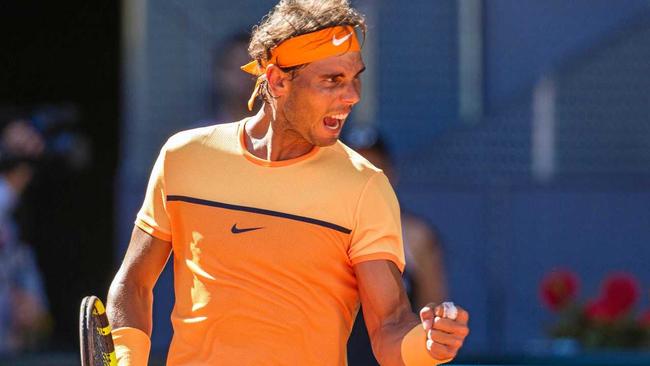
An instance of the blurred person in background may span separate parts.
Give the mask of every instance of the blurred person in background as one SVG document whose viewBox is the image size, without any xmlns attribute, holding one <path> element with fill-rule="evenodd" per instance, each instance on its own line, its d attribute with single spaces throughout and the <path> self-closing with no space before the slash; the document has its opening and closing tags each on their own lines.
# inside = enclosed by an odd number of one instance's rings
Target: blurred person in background
<svg viewBox="0 0 650 366">
<path fill-rule="evenodd" d="M 238 31 L 227 37 L 213 50 L 213 62 L 211 66 L 211 81 L 210 85 L 212 98 L 213 117 L 195 122 L 191 127 L 199 127 L 241 120 L 250 114 L 246 103 L 255 84 L 254 80 L 250 75 L 242 71 L 240 67 L 249 61 L 248 46 L 250 39 L 250 34 L 244 31 Z"/>
<path fill-rule="evenodd" d="M 9 354 L 35 349 L 48 333 L 50 318 L 48 314 L 48 305 L 43 286 L 41 275 L 36 263 L 34 252 L 30 246 L 20 241 L 17 226 L 13 217 L 13 212 L 22 194 L 32 179 L 34 172 L 33 162 L 40 157 L 44 149 L 44 139 L 26 119 L 12 119 L 2 128 L 0 144 L 0 354 Z"/>
<path fill-rule="evenodd" d="M 248 74 L 241 71 L 240 66 L 245 64 L 249 61 L 248 46 L 250 39 L 250 34 L 244 31 L 240 31 L 232 34 L 231 36 L 227 37 L 220 47 L 216 47 L 214 51 L 214 60 L 212 70 L 212 82 L 213 100 L 215 104 L 215 121 L 210 124 L 237 121 L 249 115 L 246 103 L 255 84 L 254 79 Z"/>
<path fill-rule="evenodd" d="M 429 300 L 441 304 L 447 297 L 447 290 L 444 267 L 443 254 L 438 233 L 434 226 L 427 222 L 424 218 L 404 210 L 402 206 L 401 219 L 404 250 L 407 264 L 402 279 L 412 307 L 416 311 L 426 305 Z M 398 173 L 394 167 L 389 149 L 381 133 L 376 128 L 363 126 L 352 126 L 345 134 L 344 142 L 347 144 L 377 167 L 383 170 L 393 186 L 397 187 L 399 178 Z M 378 365 L 373 355 L 362 312 L 360 311 L 355 322 L 348 344 L 348 357 L 350 365 L 361 366 Z"/>
</svg>

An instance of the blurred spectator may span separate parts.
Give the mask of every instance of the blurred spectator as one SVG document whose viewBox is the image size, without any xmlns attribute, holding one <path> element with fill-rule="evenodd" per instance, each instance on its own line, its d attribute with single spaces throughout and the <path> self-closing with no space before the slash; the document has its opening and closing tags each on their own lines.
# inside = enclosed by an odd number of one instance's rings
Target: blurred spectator
<svg viewBox="0 0 650 366">
<path fill-rule="evenodd" d="M 17 227 L 13 218 L 13 210 L 33 176 L 32 162 L 40 157 L 44 149 L 44 139 L 28 121 L 16 119 L 9 122 L 2 130 L 0 140 L 0 355 L 32 349 L 42 341 L 49 328 L 49 318 L 46 298 L 40 273 L 37 267 L 34 253 L 30 247 L 19 240 Z"/>
<path fill-rule="evenodd" d="M 248 74 L 242 71 L 240 67 L 251 61 L 248 52 L 249 34 L 242 31 L 233 34 L 225 39 L 213 52 L 212 77 L 212 90 L 215 115 L 213 119 L 200 121 L 197 125 L 203 126 L 218 123 L 227 123 L 240 120 L 251 114 L 247 107 L 247 103 L 249 99 L 255 83 L 254 79 Z"/>
<path fill-rule="evenodd" d="M 402 208 L 401 220 L 406 262 L 406 268 L 402 278 L 413 309 L 416 312 L 429 302 L 441 303 L 445 300 L 447 295 L 441 247 L 438 234 L 434 228 L 422 218 L 412 213 L 407 212 Z M 385 142 L 377 130 L 372 128 L 353 127 L 346 135 L 345 143 L 367 159 L 374 165 L 383 170 L 393 186 L 397 186 L 398 178 L 397 172 L 393 168 L 390 154 Z M 348 343 L 348 361 L 351 366 L 378 365 L 373 355 L 362 313 L 360 310 Z"/>
</svg>

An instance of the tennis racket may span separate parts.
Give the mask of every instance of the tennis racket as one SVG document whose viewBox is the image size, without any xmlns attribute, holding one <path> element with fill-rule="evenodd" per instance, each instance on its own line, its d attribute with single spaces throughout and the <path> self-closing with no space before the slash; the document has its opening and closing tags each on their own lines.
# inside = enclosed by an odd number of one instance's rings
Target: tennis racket
<svg viewBox="0 0 650 366">
<path fill-rule="evenodd" d="M 117 362 L 111 332 L 111 327 L 108 320 L 103 303 L 95 296 L 86 296 L 82 301 L 80 311 L 80 323 L 79 321 L 80 337 L 81 366 L 117 366 Z"/>
</svg>

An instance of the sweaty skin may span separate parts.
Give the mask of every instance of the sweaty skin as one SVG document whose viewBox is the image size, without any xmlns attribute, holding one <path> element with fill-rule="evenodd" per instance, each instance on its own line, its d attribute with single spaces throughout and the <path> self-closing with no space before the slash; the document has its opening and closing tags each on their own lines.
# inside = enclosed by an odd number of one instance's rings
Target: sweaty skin
<svg viewBox="0 0 650 366">
<path fill-rule="evenodd" d="M 327 128 L 324 119 L 333 115 L 348 115 L 353 107 L 360 99 L 361 86 L 360 75 L 365 68 L 359 52 L 352 52 L 337 56 L 313 62 L 301 68 L 293 74 L 284 72 L 273 64 L 268 67 L 266 75 L 272 95 L 276 97 L 276 105 L 265 104 L 258 114 L 246 124 L 247 140 L 247 149 L 257 157 L 273 161 L 292 159 L 306 154 L 315 146 L 330 146 L 337 141 L 345 120 L 341 121 L 340 126 L 334 130 Z"/>
</svg>

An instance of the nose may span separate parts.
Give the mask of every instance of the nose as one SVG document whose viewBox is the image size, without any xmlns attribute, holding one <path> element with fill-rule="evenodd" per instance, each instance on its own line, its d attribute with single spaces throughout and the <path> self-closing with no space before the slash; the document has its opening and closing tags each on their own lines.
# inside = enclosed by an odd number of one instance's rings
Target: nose
<svg viewBox="0 0 650 366">
<path fill-rule="evenodd" d="M 356 80 L 347 84 L 343 92 L 342 97 L 342 101 L 346 104 L 352 106 L 360 101 L 361 93 L 361 85 Z"/>
</svg>

